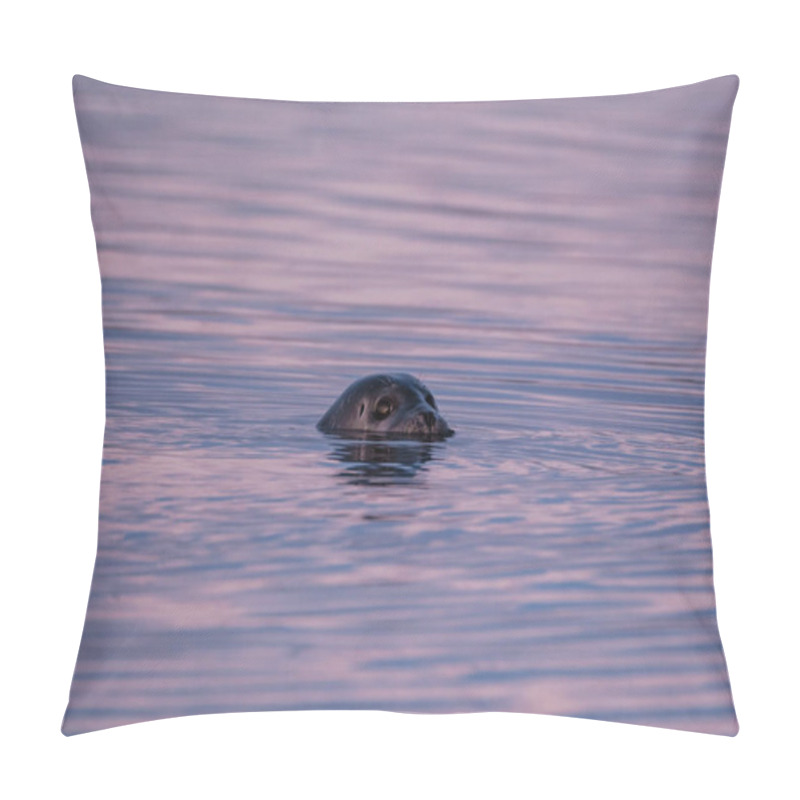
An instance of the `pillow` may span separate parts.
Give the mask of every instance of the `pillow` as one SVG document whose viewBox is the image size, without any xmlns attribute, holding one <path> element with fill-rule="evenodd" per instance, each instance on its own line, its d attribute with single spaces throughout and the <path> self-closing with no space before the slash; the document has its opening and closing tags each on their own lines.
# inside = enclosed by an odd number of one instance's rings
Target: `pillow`
<svg viewBox="0 0 800 800">
<path fill-rule="evenodd" d="M 432 103 L 326 103 L 249 100 L 137 90 L 75 76 L 74 97 L 89 182 L 102 285 L 107 397 L 97 559 L 63 732 L 69 735 L 158 718 L 222 712 L 305 709 L 365 709 L 433 713 L 499 711 L 563 715 L 727 735 L 738 730 L 716 618 L 704 459 L 703 389 L 709 274 L 720 187 L 737 77 L 731 75 L 683 87 L 623 96 L 531 101 Z"/>
</svg>

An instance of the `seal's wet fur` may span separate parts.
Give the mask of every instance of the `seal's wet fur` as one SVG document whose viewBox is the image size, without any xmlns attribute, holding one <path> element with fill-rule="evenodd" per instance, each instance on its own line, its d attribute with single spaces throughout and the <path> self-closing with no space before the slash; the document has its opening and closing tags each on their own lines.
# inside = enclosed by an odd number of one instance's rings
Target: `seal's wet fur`
<svg viewBox="0 0 800 800">
<path fill-rule="evenodd" d="M 453 435 L 453 431 L 440 413 L 432 393 L 415 377 L 406 373 L 373 375 L 357 380 L 346 389 L 317 423 L 317 428 L 324 433 L 352 434 L 429 439 L 441 439 Z"/>
</svg>

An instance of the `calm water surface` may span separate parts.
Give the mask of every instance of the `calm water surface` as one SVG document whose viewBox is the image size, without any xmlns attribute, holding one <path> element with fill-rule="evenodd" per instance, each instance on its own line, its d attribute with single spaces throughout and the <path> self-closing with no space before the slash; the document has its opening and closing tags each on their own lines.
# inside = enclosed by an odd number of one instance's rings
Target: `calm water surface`
<svg viewBox="0 0 800 800">
<path fill-rule="evenodd" d="M 131 91 L 120 107 L 104 85 L 87 82 L 77 94 L 101 259 L 107 374 L 107 419 L 96 570 L 65 730 L 70 733 L 179 714 L 266 709 L 366 708 L 416 712 L 533 711 L 728 733 L 735 729 L 725 664 L 716 633 L 703 450 L 703 395 L 709 228 L 713 231 L 727 120 L 699 147 L 683 109 L 710 103 L 706 88 L 661 109 L 618 100 L 548 103 L 363 106 L 229 101 L 222 116 L 216 99 Z M 377 371 L 410 371 L 428 384 L 456 435 L 444 442 L 364 443 L 319 434 L 314 423 L 350 381 Z M 707 193 L 688 190 L 699 172 L 710 177 Z"/>
</svg>

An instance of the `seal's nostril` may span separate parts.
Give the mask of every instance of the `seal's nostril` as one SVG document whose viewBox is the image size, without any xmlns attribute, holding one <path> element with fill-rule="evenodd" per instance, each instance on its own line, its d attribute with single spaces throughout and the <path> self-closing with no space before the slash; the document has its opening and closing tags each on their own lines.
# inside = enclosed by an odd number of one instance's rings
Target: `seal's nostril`
<svg viewBox="0 0 800 800">
<path fill-rule="evenodd" d="M 435 425 L 436 421 L 436 417 L 434 413 L 429 411 L 423 411 L 422 414 L 422 418 L 427 426 L 432 430 Z"/>
</svg>

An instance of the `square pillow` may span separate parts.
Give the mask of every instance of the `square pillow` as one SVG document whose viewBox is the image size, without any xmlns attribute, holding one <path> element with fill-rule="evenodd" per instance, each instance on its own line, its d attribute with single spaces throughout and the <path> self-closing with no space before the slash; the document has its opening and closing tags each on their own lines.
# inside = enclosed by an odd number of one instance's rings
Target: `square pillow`
<svg viewBox="0 0 800 800">
<path fill-rule="evenodd" d="M 284 709 L 366 709 L 432 713 L 498 711 L 554 714 L 730 735 L 738 729 L 716 617 L 704 458 L 704 368 L 710 263 L 736 76 L 635 95 L 556 100 L 438 103 L 328 103 L 251 100 L 144 91 L 75 76 L 74 97 L 89 183 L 102 286 L 107 395 L 97 561 L 63 732 L 68 735 L 176 715 Z"/>
</svg>

